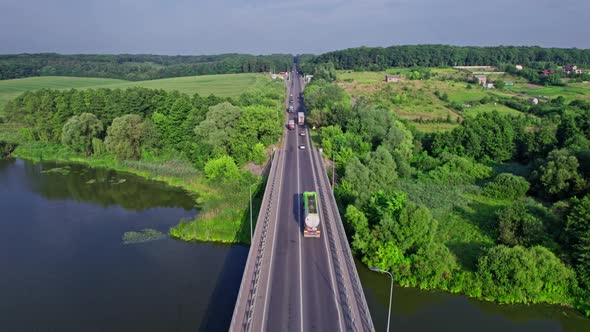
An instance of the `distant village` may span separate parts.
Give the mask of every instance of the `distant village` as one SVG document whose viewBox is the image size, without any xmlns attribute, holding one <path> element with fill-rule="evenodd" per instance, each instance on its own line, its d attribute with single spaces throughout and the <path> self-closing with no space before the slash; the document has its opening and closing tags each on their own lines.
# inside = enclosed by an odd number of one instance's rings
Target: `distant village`
<svg viewBox="0 0 590 332">
<path fill-rule="evenodd" d="M 278 73 L 270 73 L 271 77 L 271 79 L 275 80 L 276 79 L 289 80 L 290 74 L 289 72 L 280 72 Z M 303 78 L 306 83 L 309 83 L 313 77 L 313 75 L 304 75 Z"/>
<path fill-rule="evenodd" d="M 488 82 L 488 75 L 500 75 L 505 74 L 505 72 L 497 71 L 495 67 L 491 66 L 455 66 L 452 68 L 459 70 L 466 71 L 473 74 L 468 80 L 490 89 L 495 88 L 495 83 Z M 564 74 L 584 74 L 583 70 L 574 65 L 565 65 L 561 67 Z M 404 76 L 397 74 L 398 75 L 385 74 L 385 83 L 396 83 L 404 80 Z M 551 75 L 557 72 L 554 70 L 546 70 L 537 71 L 539 75 Z M 521 65 L 515 65 L 516 70 L 523 70 L 525 66 Z M 514 82 L 503 82 L 504 86 L 513 86 Z M 532 98 L 531 102 L 537 105 L 538 101 L 537 98 Z"/>
</svg>

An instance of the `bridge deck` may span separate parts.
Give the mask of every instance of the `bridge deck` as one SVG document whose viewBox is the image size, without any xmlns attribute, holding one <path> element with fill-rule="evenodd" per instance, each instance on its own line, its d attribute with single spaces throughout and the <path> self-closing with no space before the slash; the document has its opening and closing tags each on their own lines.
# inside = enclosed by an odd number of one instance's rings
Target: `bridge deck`
<svg viewBox="0 0 590 332">
<path fill-rule="evenodd" d="M 230 329 L 236 331 L 374 331 L 373 325 L 343 227 L 324 167 L 320 151 L 311 148 L 310 134 L 299 136 L 300 131 L 309 131 L 304 127 L 297 127 L 293 130 L 285 131 L 283 145 L 274 155 L 255 233 L 243 277 Z M 303 238 L 303 225 L 302 194 L 305 190 L 318 192 L 318 207 L 320 218 L 321 238 Z M 290 90 L 294 97 L 294 106 L 297 111 L 305 111 L 302 100 L 301 79 L 293 71 Z M 305 145 L 307 149 L 299 149 L 299 145 Z"/>
</svg>

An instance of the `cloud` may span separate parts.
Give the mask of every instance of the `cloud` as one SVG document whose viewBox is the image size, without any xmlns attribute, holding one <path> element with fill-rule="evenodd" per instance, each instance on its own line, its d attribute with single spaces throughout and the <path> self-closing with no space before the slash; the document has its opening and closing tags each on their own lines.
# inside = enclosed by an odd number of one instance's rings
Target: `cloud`
<svg viewBox="0 0 590 332">
<path fill-rule="evenodd" d="M 585 13 L 590 12 L 590 2 L 583 0 L 521 0 L 517 1 L 505 0 L 488 1 L 478 0 L 291 0 L 221 0 L 217 1 L 163 0 L 90 0 L 84 1 L 62 0 L 49 1 L 37 0 L 2 0 L 0 7 L 0 53 L 36 52 L 85 53 L 147 53 L 170 54 L 207 54 L 229 52 L 264 54 L 281 52 L 296 53 L 318 53 L 330 50 L 364 45 L 371 46 L 387 46 L 395 44 L 439 43 L 465 45 L 491 45 L 506 44 L 590 48 L 590 36 L 581 32 L 587 30 Z"/>
</svg>

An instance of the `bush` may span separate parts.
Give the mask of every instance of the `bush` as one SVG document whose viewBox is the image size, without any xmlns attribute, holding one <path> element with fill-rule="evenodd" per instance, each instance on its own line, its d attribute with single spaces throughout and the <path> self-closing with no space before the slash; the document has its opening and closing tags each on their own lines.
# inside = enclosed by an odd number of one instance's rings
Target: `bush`
<svg viewBox="0 0 590 332">
<path fill-rule="evenodd" d="M 205 166 L 205 175 L 209 180 L 214 181 L 229 182 L 238 179 L 239 175 L 239 170 L 237 166 L 232 157 L 225 155 L 215 159 L 213 159 L 207 162 Z"/>
<path fill-rule="evenodd" d="M 261 165 L 265 162 L 266 159 L 265 148 L 263 144 L 259 142 L 255 144 L 252 153 L 252 159 L 256 164 Z"/>
<path fill-rule="evenodd" d="M 571 303 L 570 285 L 575 284 L 573 272 L 568 268 L 552 253 L 547 249 L 541 246 L 536 246 L 528 249 L 521 246 L 517 246 L 512 248 L 501 245 L 493 248 L 479 260 L 477 275 L 482 281 L 482 290 L 483 296 L 494 298 L 503 303 L 514 303 L 518 302 L 529 303 L 547 302 L 552 303 Z"/>
<path fill-rule="evenodd" d="M 97 138 L 93 138 L 92 141 L 92 149 L 95 156 L 99 156 L 105 153 L 106 153 L 106 148 L 103 141 L 101 139 Z"/>
<path fill-rule="evenodd" d="M 447 153 L 441 154 L 442 164 L 428 172 L 428 177 L 422 177 L 423 182 L 432 182 L 440 184 L 454 185 L 471 184 L 475 183 L 475 181 L 489 177 L 492 172 L 492 168 L 483 164 L 476 162 L 472 159 L 467 157 L 462 157 Z"/>
<path fill-rule="evenodd" d="M 488 196 L 503 199 L 515 199 L 524 196 L 530 187 L 529 183 L 525 178 L 508 173 L 501 173 L 491 182 L 488 183 L 484 188 L 484 194 Z"/>
<path fill-rule="evenodd" d="M 571 257 L 577 272 L 580 283 L 590 291 L 590 203 L 590 195 L 586 195 L 583 199 L 574 199 L 574 204 L 567 216 L 566 229 L 565 227 L 567 244 L 571 253 Z"/>
<path fill-rule="evenodd" d="M 542 222 L 537 218 L 529 213 L 525 205 L 521 200 L 512 205 L 499 211 L 498 214 L 498 228 L 499 234 L 498 241 L 503 244 L 510 246 L 520 245 L 527 246 L 539 243 L 542 239 L 543 231 L 544 231 Z"/>
</svg>

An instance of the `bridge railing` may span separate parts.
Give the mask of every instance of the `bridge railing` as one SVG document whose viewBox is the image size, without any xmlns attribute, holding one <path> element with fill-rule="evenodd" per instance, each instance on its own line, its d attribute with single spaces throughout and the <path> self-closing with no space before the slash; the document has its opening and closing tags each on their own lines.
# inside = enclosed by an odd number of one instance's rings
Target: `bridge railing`
<svg viewBox="0 0 590 332">
<path fill-rule="evenodd" d="M 253 315 L 256 308 L 256 297 L 259 291 L 261 272 L 263 261 L 268 252 L 267 248 L 269 228 L 271 224 L 273 209 L 277 205 L 272 202 L 278 198 L 279 194 L 278 189 L 280 178 L 281 169 L 279 160 L 283 157 L 283 152 L 277 149 L 271 161 L 271 167 L 256 226 L 240 287 L 230 327 L 230 331 L 250 331 Z M 247 296 L 243 300 L 242 296 Z"/>
<path fill-rule="evenodd" d="M 321 206 L 328 218 L 324 223 L 329 240 L 332 259 L 336 276 L 338 280 L 338 291 L 347 331 L 375 331 L 373 324 L 353 258 L 333 193 L 325 168 L 321 152 L 314 149 L 312 153 L 312 161 L 317 172 L 315 172 L 320 193 Z M 350 293 L 347 285 L 351 285 L 353 299 L 351 302 Z"/>
</svg>

